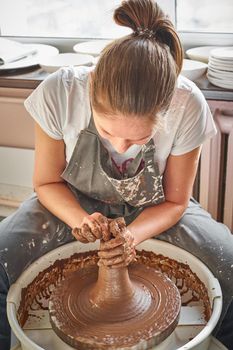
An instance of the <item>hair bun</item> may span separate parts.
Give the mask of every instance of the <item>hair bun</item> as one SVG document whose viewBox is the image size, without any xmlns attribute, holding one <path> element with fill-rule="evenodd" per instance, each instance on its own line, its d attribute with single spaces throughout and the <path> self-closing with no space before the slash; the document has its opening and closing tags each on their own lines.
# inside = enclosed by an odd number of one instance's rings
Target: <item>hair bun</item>
<svg viewBox="0 0 233 350">
<path fill-rule="evenodd" d="M 183 61 L 183 49 L 178 35 L 173 24 L 169 18 L 160 7 L 155 0 L 124 0 L 118 8 L 115 9 L 113 19 L 119 25 L 131 28 L 135 34 L 134 38 L 152 38 L 153 41 L 165 48 L 169 48 L 172 55 L 177 65 L 177 75 L 181 72 Z"/>
<path fill-rule="evenodd" d="M 119 25 L 131 28 L 134 32 L 139 28 L 145 29 L 146 28 L 150 30 L 156 30 L 161 22 L 162 19 L 165 18 L 163 13 L 160 8 L 155 1 L 151 0 L 125 0 L 127 1 L 122 1 L 121 5 L 115 9 L 113 18 L 115 22 Z"/>
</svg>

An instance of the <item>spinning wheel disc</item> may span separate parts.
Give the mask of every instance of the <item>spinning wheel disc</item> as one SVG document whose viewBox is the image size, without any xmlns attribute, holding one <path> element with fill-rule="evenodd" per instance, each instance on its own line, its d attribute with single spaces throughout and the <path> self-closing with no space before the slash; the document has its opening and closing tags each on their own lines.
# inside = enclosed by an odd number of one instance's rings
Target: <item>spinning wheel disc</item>
<svg viewBox="0 0 233 350">
<path fill-rule="evenodd" d="M 135 262 L 127 268 L 114 269 L 90 267 L 79 270 L 71 274 L 59 284 L 51 296 L 49 304 L 50 319 L 53 329 L 62 340 L 73 347 L 79 349 L 110 349 L 137 348 L 137 345 L 144 343 L 145 349 L 160 343 L 172 333 L 178 322 L 181 304 L 180 295 L 178 290 L 174 283 L 163 274 L 147 266 Z M 117 274 L 118 278 L 111 278 L 111 274 Z"/>
</svg>

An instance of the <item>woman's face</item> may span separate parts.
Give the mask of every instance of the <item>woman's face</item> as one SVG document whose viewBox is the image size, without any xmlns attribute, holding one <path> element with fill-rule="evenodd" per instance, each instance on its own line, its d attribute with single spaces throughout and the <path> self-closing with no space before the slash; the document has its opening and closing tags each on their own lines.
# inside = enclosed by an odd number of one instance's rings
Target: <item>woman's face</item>
<svg viewBox="0 0 233 350">
<path fill-rule="evenodd" d="M 97 130 L 101 137 L 108 140 L 114 148 L 118 153 L 122 153 L 126 152 L 129 147 L 135 144 L 140 145 L 146 144 L 150 139 L 153 135 L 154 131 L 154 125 L 152 121 L 148 118 L 131 117 L 127 117 L 119 115 L 109 116 L 95 112 L 93 108 L 93 116 L 94 120 Z"/>
</svg>

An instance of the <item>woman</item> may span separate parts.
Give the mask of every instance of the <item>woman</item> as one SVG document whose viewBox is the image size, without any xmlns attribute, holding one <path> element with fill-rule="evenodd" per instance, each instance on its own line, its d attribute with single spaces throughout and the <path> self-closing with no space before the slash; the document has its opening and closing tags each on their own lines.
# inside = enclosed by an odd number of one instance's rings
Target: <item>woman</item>
<svg viewBox="0 0 233 350">
<path fill-rule="evenodd" d="M 206 263 L 220 281 L 224 295 L 224 307 L 221 319 L 215 333 L 230 349 L 233 338 L 229 327 L 233 326 L 230 306 L 233 292 L 232 279 L 233 249 L 233 239 L 228 229 L 223 225 L 214 221 L 194 200 L 190 199 L 202 143 L 217 133 L 206 100 L 195 84 L 180 75 L 183 57 L 181 44 L 172 24 L 153 0 L 127 0 L 115 10 L 114 19 L 119 25 L 130 27 L 133 33 L 114 41 L 104 49 L 95 68 L 81 67 L 76 69 L 64 68 L 50 75 L 25 101 L 25 107 L 35 120 L 35 148 L 34 195 L 22 204 L 16 213 L 2 221 L 0 233 L 1 269 L 0 279 L 1 315 L 5 314 L 5 299 L 8 288 L 31 262 L 47 252 L 72 240 L 74 236 L 83 243 L 106 237 L 107 233 L 107 218 L 125 217 L 128 233 L 127 238 L 103 243 L 105 250 L 99 263 L 117 267 L 128 263 L 134 256 L 134 248 L 141 242 L 150 237 L 168 241 L 187 250 Z M 4 315 L 0 321 L 0 349 L 9 349 L 9 328 Z"/>
</svg>

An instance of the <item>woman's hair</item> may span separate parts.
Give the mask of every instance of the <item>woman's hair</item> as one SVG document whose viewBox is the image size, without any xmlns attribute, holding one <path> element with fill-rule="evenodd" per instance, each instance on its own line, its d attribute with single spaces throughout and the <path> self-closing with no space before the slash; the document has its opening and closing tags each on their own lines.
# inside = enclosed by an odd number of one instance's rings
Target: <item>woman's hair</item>
<svg viewBox="0 0 233 350">
<path fill-rule="evenodd" d="M 134 116 L 138 117 L 145 116 L 152 118 L 156 121 L 156 116 L 166 111 L 171 101 L 175 88 L 177 77 L 182 69 L 183 55 L 182 47 L 178 36 L 172 23 L 154 0 L 128 0 L 122 2 L 120 6 L 114 10 L 114 19 L 116 23 L 122 26 L 130 27 L 133 31 L 131 34 L 120 38 L 113 41 L 102 50 L 101 54 L 91 78 L 90 91 L 90 96 L 93 107 L 97 112 L 110 115 L 119 113 L 125 116 Z"/>
</svg>

